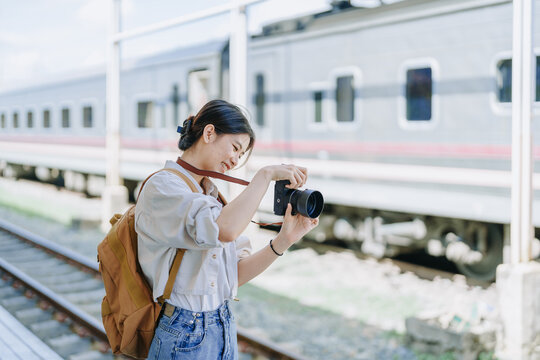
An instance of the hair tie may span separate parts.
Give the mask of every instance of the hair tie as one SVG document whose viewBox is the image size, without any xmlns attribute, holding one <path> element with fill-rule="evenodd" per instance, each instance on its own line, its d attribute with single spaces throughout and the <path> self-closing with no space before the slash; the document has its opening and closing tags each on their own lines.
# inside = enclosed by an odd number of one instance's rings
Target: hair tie
<svg viewBox="0 0 540 360">
<path fill-rule="evenodd" d="M 177 132 L 181 134 L 182 135 L 187 134 L 191 128 L 193 121 L 194 116 L 191 116 L 187 118 L 189 119 L 184 120 L 183 125 L 177 127 Z"/>
</svg>

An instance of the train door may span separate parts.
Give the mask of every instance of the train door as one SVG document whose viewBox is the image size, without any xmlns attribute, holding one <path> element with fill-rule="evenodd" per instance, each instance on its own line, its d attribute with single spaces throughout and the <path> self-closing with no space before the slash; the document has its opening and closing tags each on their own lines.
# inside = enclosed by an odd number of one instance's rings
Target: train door
<svg viewBox="0 0 540 360">
<path fill-rule="evenodd" d="M 211 97 L 210 95 L 211 91 L 211 72 L 206 67 L 205 68 L 193 70 L 188 73 L 188 87 L 187 91 L 188 113 L 195 115 L 205 103 L 209 101 Z"/>
<path fill-rule="evenodd" d="M 266 52 L 249 55 L 247 83 L 248 99 L 248 106 L 251 117 L 251 124 L 257 135 L 257 142 L 269 149 L 273 148 L 279 140 L 283 138 L 281 123 L 284 119 L 280 112 L 279 101 L 281 95 L 278 90 L 282 87 L 280 82 L 281 78 L 276 54 L 272 52 Z"/>
</svg>

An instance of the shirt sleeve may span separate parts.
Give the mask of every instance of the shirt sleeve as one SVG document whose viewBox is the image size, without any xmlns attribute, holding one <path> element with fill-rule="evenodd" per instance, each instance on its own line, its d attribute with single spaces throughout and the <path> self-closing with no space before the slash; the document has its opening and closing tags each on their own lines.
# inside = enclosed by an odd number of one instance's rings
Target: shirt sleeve
<svg viewBox="0 0 540 360">
<path fill-rule="evenodd" d="M 240 235 L 236 240 L 235 242 L 236 246 L 236 252 L 238 260 L 241 260 L 251 255 L 252 251 L 252 248 L 250 240 L 247 236 L 243 235 Z"/>
<path fill-rule="evenodd" d="M 221 211 L 222 205 L 213 197 L 200 193 L 193 193 L 184 180 L 175 175 L 164 171 L 151 177 L 145 185 L 140 195 L 136 206 L 135 221 L 135 228 L 138 233 L 144 233 L 146 237 L 160 245 L 178 248 L 193 249 L 205 249 L 225 246 L 218 238 L 219 234 L 219 228 L 216 221 Z"/>
</svg>

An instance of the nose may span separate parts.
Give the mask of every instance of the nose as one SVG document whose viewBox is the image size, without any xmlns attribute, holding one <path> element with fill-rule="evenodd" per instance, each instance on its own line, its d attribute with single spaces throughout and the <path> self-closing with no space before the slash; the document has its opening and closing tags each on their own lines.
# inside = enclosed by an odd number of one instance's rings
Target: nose
<svg viewBox="0 0 540 360">
<path fill-rule="evenodd" d="M 239 158 L 238 155 L 236 155 L 232 157 L 231 160 L 231 164 L 233 168 L 236 167 L 236 166 L 238 163 Z"/>
</svg>

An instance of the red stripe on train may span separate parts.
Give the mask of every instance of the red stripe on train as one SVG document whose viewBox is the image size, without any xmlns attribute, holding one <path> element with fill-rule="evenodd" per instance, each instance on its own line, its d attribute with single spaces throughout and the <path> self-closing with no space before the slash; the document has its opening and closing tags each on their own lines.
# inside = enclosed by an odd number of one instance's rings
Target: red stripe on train
<svg viewBox="0 0 540 360">
<path fill-rule="evenodd" d="M 256 150 L 287 152 L 309 154 L 317 154 L 324 150 L 331 154 L 393 155 L 400 156 L 440 157 L 457 158 L 476 158 L 511 159 L 511 149 L 510 145 L 445 144 L 423 143 L 360 142 L 314 141 L 275 142 L 257 141 L 255 146 Z M 16 136 L 0 135 L 0 142 L 17 142 L 39 144 L 71 145 L 105 147 L 105 137 L 44 136 L 20 135 Z M 124 138 L 120 141 L 123 147 L 138 149 L 158 149 L 174 151 L 177 147 L 177 140 L 164 140 L 139 138 Z M 540 157 L 540 146 L 534 148 L 534 157 Z"/>
</svg>

